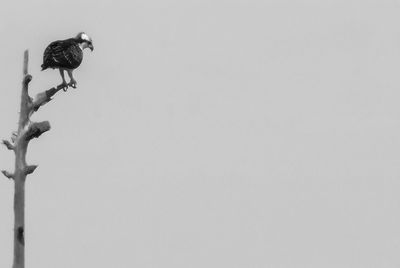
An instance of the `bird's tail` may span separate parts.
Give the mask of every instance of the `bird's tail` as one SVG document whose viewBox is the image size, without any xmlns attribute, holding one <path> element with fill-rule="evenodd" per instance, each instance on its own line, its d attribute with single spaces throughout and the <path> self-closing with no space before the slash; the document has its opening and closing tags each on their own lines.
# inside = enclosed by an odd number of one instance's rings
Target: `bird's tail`
<svg viewBox="0 0 400 268">
<path fill-rule="evenodd" d="M 40 71 L 42 71 L 48 68 L 45 64 L 42 64 L 41 66 L 42 70 Z"/>
</svg>

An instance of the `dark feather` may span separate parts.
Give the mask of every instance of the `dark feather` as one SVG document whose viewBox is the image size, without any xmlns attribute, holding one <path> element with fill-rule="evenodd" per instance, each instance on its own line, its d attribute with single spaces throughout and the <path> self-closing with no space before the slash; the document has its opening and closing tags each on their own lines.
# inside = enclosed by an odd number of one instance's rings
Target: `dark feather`
<svg viewBox="0 0 400 268">
<path fill-rule="evenodd" d="M 46 48 L 43 57 L 42 71 L 48 68 L 57 68 L 74 69 L 78 67 L 81 63 L 83 58 L 83 53 L 79 46 L 78 40 L 72 38 L 71 39 L 61 40 L 53 42 Z"/>
</svg>

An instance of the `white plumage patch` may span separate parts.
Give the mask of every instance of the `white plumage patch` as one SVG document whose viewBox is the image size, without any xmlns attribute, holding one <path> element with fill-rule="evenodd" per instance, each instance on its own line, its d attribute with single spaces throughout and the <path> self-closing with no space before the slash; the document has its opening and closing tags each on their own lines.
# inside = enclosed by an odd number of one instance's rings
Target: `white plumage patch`
<svg viewBox="0 0 400 268">
<path fill-rule="evenodd" d="M 82 33 L 81 37 L 83 40 L 90 41 L 90 38 L 87 34 L 83 33 Z"/>
</svg>

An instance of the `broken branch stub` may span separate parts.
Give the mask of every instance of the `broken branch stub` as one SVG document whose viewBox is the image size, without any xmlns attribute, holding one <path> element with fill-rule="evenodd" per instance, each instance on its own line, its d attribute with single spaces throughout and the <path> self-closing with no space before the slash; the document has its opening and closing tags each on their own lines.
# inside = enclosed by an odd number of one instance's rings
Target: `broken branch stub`
<svg viewBox="0 0 400 268">
<path fill-rule="evenodd" d="M 0 171 L 2 172 L 4 176 L 10 179 L 14 179 L 14 174 L 7 171 L 5 170 Z"/>
<path fill-rule="evenodd" d="M 45 132 L 50 130 L 50 125 L 49 121 L 44 121 L 42 122 L 35 122 L 30 125 L 26 133 L 25 134 L 25 140 L 29 141 L 30 140 L 34 138 L 38 138 L 39 136 Z"/>
<path fill-rule="evenodd" d="M 14 144 L 13 146 L 8 140 L 2 140 L 3 145 L 5 145 L 8 150 L 15 150 Z"/>
<path fill-rule="evenodd" d="M 32 79 L 32 75 L 28 74 L 24 76 L 23 82 L 26 87 Z"/>
<path fill-rule="evenodd" d="M 36 165 L 28 165 L 30 166 L 26 166 L 24 171 L 26 175 L 27 174 L 28 176 L 28 174 L 32 174 L 36 169 L 38 166 Z"/>
</svg>

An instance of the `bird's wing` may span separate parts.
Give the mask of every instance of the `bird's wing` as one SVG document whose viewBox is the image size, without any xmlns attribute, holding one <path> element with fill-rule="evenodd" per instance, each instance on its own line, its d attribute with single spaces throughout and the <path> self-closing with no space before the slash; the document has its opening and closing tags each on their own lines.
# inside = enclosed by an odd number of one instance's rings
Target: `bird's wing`
<svg viewBox="0 0 400 268">
<path fill-rule="evenodd" d="M 57 41 L 51 43 L 45 50 L 43 57 L 43 62 L 46 67 L 58 68 L 60 67 L 64 68 L 73 69 L 77 68 L 80 64 L 82 60 L 83 55 L 81 50 L 76 42 L 72 39 L 65 40 Z"/>
</svg>

